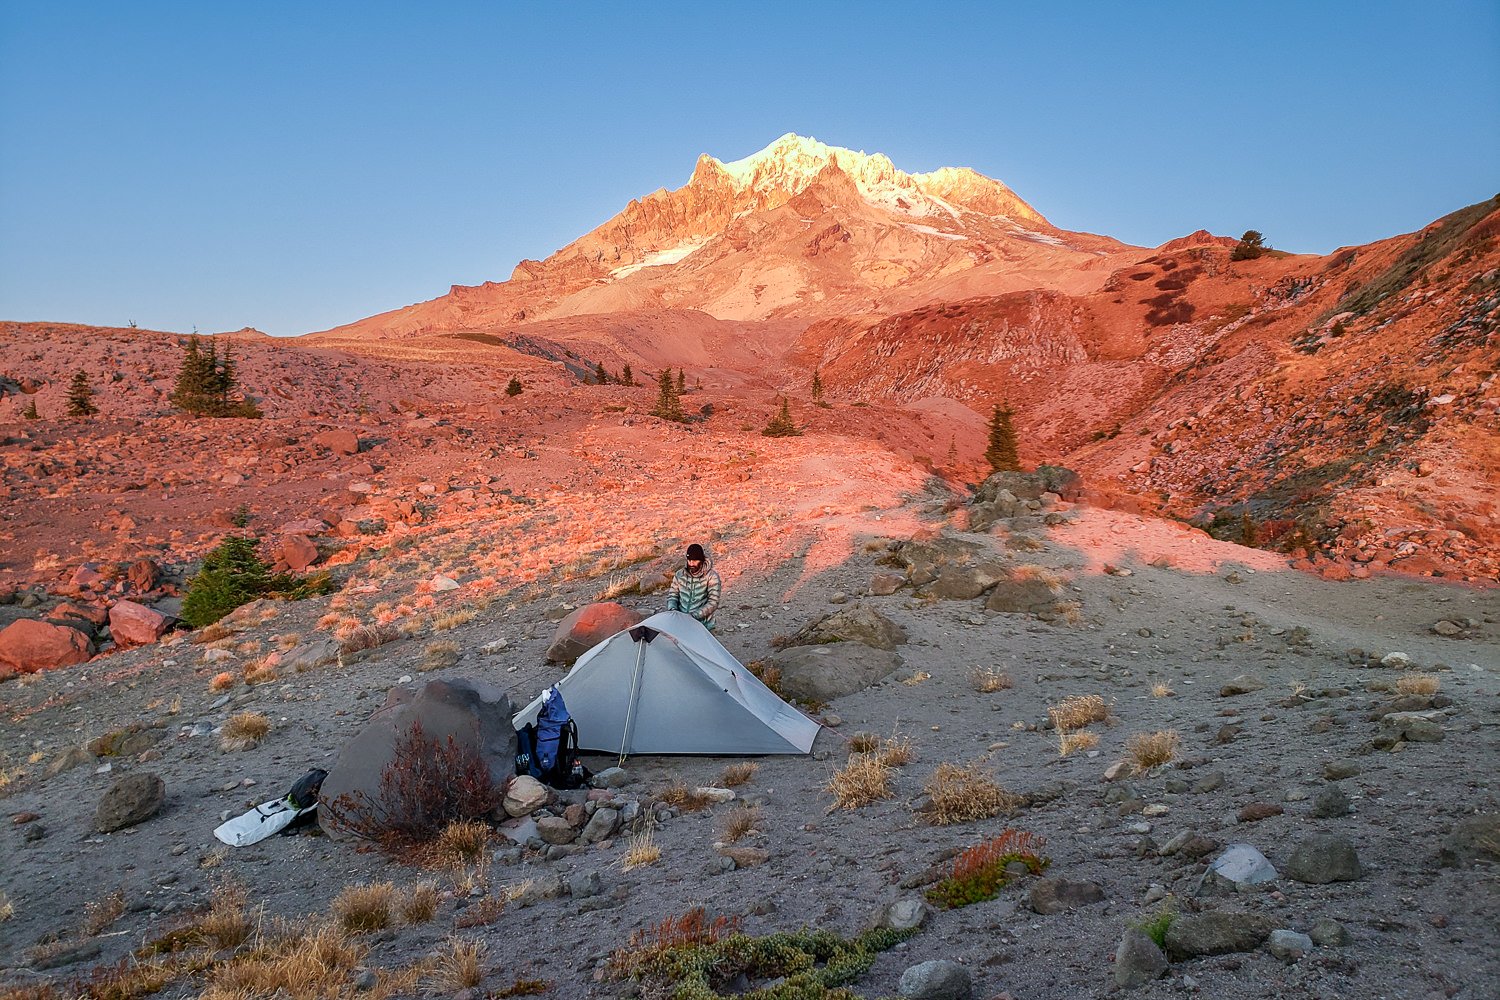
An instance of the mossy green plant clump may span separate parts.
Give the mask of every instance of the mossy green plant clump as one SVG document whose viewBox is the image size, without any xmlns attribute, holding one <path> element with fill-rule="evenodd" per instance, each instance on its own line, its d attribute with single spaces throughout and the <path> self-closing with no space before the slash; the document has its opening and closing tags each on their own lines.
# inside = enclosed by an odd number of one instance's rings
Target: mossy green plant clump
<svg viewBox="0 0 1500 1000">
<path fill-rule="evenodd" d="M 725 923 L 704 924 L 700 908 L 672 923 L 671 934 L 656 933 L 655 940 L 639 935 L 613 957 L 612 968 L 617 976 L 639 981 L 645 995 L 670 997 L 674 1000 L 717 1000 L 728 995 L 745 1000 L 858 1000 L 857 995 L 844 987 L 868 971 L 877 955 L 917 932 L 874 929 L 847 940 L 827 930 L 802 930 L 755 937 L 735 931 L 728 934 Z M 718 991 L 742 977 L 747 981 L 776 980 L 774 985 L 724 995 Z M 704 933 L 679 934 L 682 927 L 700 928 Z"/>
<path fill-rule="evenodd" d="M 951 874 L 926 892 L 926 899 L 949 910 L 996 898 L 1011 878 L 1006 868 L 1013 863 L 1021 862 L 1032 875 L 1039 875 L 1050 863 L 1050 859 L 1040 854 L 1045 840 L 1027 832 L 1007 827 L 999 836 L 967 849 L 955 859 Z"/>
</svg>

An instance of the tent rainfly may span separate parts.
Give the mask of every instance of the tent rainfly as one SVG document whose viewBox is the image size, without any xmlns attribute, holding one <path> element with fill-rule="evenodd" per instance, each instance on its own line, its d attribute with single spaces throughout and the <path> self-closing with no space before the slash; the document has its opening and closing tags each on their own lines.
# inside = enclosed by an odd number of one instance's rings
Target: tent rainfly
<svg viewBox="0 0 1500 1000">
<path fill-rule="evenodd" d="M 581 748 L 622 755 L 641 753 L 721 755 L 809 753 L 820 726 L 778 697 L 726 650 L 698 620 L 681 612 L 665 611 L 614 635 L 580 656 L 571 671 L 556 684 L 577 726 Z M 543 700 L 539 697 L 513 717 L 517 728 L 535 722 Z"/>
</svg>

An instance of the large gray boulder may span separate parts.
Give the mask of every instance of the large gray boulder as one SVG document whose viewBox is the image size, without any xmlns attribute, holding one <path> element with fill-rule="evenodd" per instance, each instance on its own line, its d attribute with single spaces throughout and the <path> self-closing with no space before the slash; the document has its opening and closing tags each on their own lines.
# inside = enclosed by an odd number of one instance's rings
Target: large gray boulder
<svg viewBox="0 0 1500 1000">
<path fill-rule="evenodd" d="M 837 642 L 824 645 L 800 646 L 783 650 L 771 656 L 771 662 L 781 672 L 780 688 L 787 697 L 806 702 L 828 702 L 866 688 L 895 672 L 903 663 L 897 653 L 854 642 Z"/>
<path fill-rule="evenodd" d="M 855 604 L 803 628 L 786 645 L 790 647 L 846 642 L 852 642 L 883 650 L 894 650 L 896 646 L 906 643 L 907 637 L 903 629 L 878 611 L 860 604 Z"/>
<path fill-rule="evenodd" d="M 1175 961 L 1200 956 L 1252 951 L 1258 948 L 1276 926 L 1270 917 L 1246 912 L 1214 911 L 1203 913 L 1178 915 L 1169 925 L 1166 936 L 1167 952 Z"/>
<path fill-rule="evenodd" d="M 400 797 L 387 773 L 393 777 L 405 769 L 397 759 L 397 744 L 408 742 L 418 726 L 425 741 L 447 748 L 450 738 L 455 752 L 476 757 L 487 770 L 496 795 L 492 807 L 499 804 L 502 786 L 514 773 L 517 740 L 512 719 L 515 710 L 508 696 L 499 688 L 486 682 L 466 679 L 433 680 L 416 689 L 396 688 L 389 693 L 386 705 L 372 715 L 361 731 L 344 746 L 322 786 L 318 814 L 321 828 L 334 839 L 355 839 L 362 835 L 347 823 L 354 813 L 376 816 L 402 809 Z"/>
<path fill-rule="evenodd" d="M 968 566 L 994 554 L 991 550 L 977 543 L 947 535 L 940 535 L 929 539 L 904 541 L 893 546 L 890 557 L 906 571 L 910 583 L 915 586 L 923 586 L 936 580 L 947 566 Z"/>
<path fill-rule="evenodd" d="M 898 985 L 899 995 L 914 1000 L 968 1000 L 972 995 L 972 981 L 969 971 L 961 964 L 947 960 L 933 960 L 909 967 L 903 972 Z"/>
<path fill-rule="evenodd" d="M 1445 867 L 1469 867 L 1479 861 L 1500 861 L 1500 815 L 1489 814 L 1469 817 L 1460 821 L 1439 848 L 1439 864 Z"/>
<path fill-rule="evenodd" d="M 1067 501 L 1076 501 L 1081 494 L 1083 486 L 1081 477 L 1074 471 L 1059 466 L 1041 465 L 1030 473 L 1004 471 L 994 473 L 981 484 L 976 491 L 974 499 L 975 503 L 987 503 L 995 501 L 1001 492 L 1005 491 L 1022 500 L 1035 500 L 1050 492 Z"/>
<path fill-rule="evenodd" d="M 146 771 L 121 776 L 108 789 L 97 806 L 94 823 L 95 831 L 106 833 L 136 825 L 155 815 L 159 811 L 165 800 L 165 783 L 158 775 Z"/>
<path fill-rule="evenodd" d="M 567 615 L 559 624 L 546 654 L 547 661 L 553 663 L 571 663 L 585 652 L 617 633 L 634 626 L 644 620 L 642 615 L 615 602 L 600 602 L 581 607 Z"/>
<path fill-rule="evenodd" d="M 1161 977 L 1169 966 L 1166 956 L 1151 937 L 1143 929 L 1132 927 L 1126 930 L 1116 949 L 1113 975 L 1116 985 L 1123 988 L 1132 988 L 1145 985 Z"/>
<path fill-rule="evenodd" d="M 989 610 L 1000 613 L 1027 614 L 1037 614 L 1053 611 L 1059 602 L 1060 591 L 1045 579 L 1034 576 L 1021 577 L 1007 576 L 989 589 L 985 607 Z"/>
<path fill-rule="evenodd" d="M 1313 834 L 1305 837 L 1296 845 L 1284 868 L 1285 874 L 1290 878 L 1306 884 L 1326 884 L 1337 882 L 1358 880 L 1364 874 L 1353 844 L 1348 838 L 1331 834 Z"/>
<path fill-rule="evenodd" d="M 942 600 L 966 600 L 976 598 L 1010 576 L 1008 567 L 996 561 L 985 561 L 970 565 L 945 565 L 940 571 L 936 579 L 925 588 L 923 595 Z"/>
</svg>

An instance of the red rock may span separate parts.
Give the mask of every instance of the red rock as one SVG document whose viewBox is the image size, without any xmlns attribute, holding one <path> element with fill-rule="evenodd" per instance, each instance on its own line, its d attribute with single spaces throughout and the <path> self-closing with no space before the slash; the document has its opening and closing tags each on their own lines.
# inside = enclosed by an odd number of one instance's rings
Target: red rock
<svg viewBox="0 0 1500 1000">
<path fill-rule="evenodd" d="M 159 567 L 150 559 L 140 559 L 130 564 L 126 571 L 126 579 L 129 585 L 137 591 L 143 592 L 155 589 L 160 579 L 161 572 Z"/>
<path fill-rule="evenodd" d="M 1343 565 L 1338 563 L 1325 564 L 1320 569 L 1320 573 L 1323 578 L 1327 580 L 1339 582 L 1351 579 L 1351 571 Z"/>
<path fill-rule="evenodd" d="M 155 610 L 131 601 L 118 601 L 110 608 L 109 617 L 111 634 L 118 645 L 142 645 L 154 643 L 165 633 L 169 623 L 168 618 Z"/>
<path fill-rule="evenodd" d="M 279 549 L 279 557 L 293 572 L 300 572 L 317 562 L 319 555 L 317 547 L 307 536 L 300 534 L 287 534 L 282 537 Z"/>
<path fill-rule="evenodd" d="M 103 626 L 108 620 L 108 609 L 97 605 L 83 604 L 76 604 L 65 602 L 56 606 L 48 615 L 49 620 L 60 622 L 64 619 L 70 617 L 84 620 L 98 626 Z"/>
<path fill-rule="evenodd" d="M 334 429 L 321 432 L 312 439 L 313 444 L 328 449 L 337 455 L 352 455 L 359 452 L 359 442 L 357 436 L 351 431 L 339 429 Z"/>
<path fill-rule="evenodd" d="M 88 639 L 78 630 L 31 619 L 23 619 L 14 622 L 0 632 L 0 663 L 7 664 L 20 672 L 27 673 L 84 662 L 88 660 L 92 652 Z"/>
<path fill-rule="evenodd" d="M 570 662 L 605 639 L 642 621 L 643 616 L 614 602 L 604 602 L 587 605 L 574 611 L 560 622 L 546 656 L 547 662 L 560 663 Z"/>
<path fill-rule="evenodd" d="M 70 584 L 77 587 L 88 587 L 103 583 L 105 578 L 90 564 L 84 564 L 77 568 L 70 579 Z"/>
</svg>

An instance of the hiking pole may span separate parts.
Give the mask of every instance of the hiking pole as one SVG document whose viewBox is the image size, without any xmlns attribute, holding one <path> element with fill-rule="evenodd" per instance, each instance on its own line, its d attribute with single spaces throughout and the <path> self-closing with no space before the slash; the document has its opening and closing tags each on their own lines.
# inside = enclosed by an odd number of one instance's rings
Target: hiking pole
<svg viewBox="0 0 1500 1000">
<path fill-rule="evenodd" d="M 645 639 L 637 639 L 637 657 L 632 679 L 631 691 L 618 759 L 618 766 L 623 766 L 627 755 L 627 749 L 630 745 L 637 703 L 638 690 L 642 674 L 644 649 L 646 645 Z"/>
</svg>

